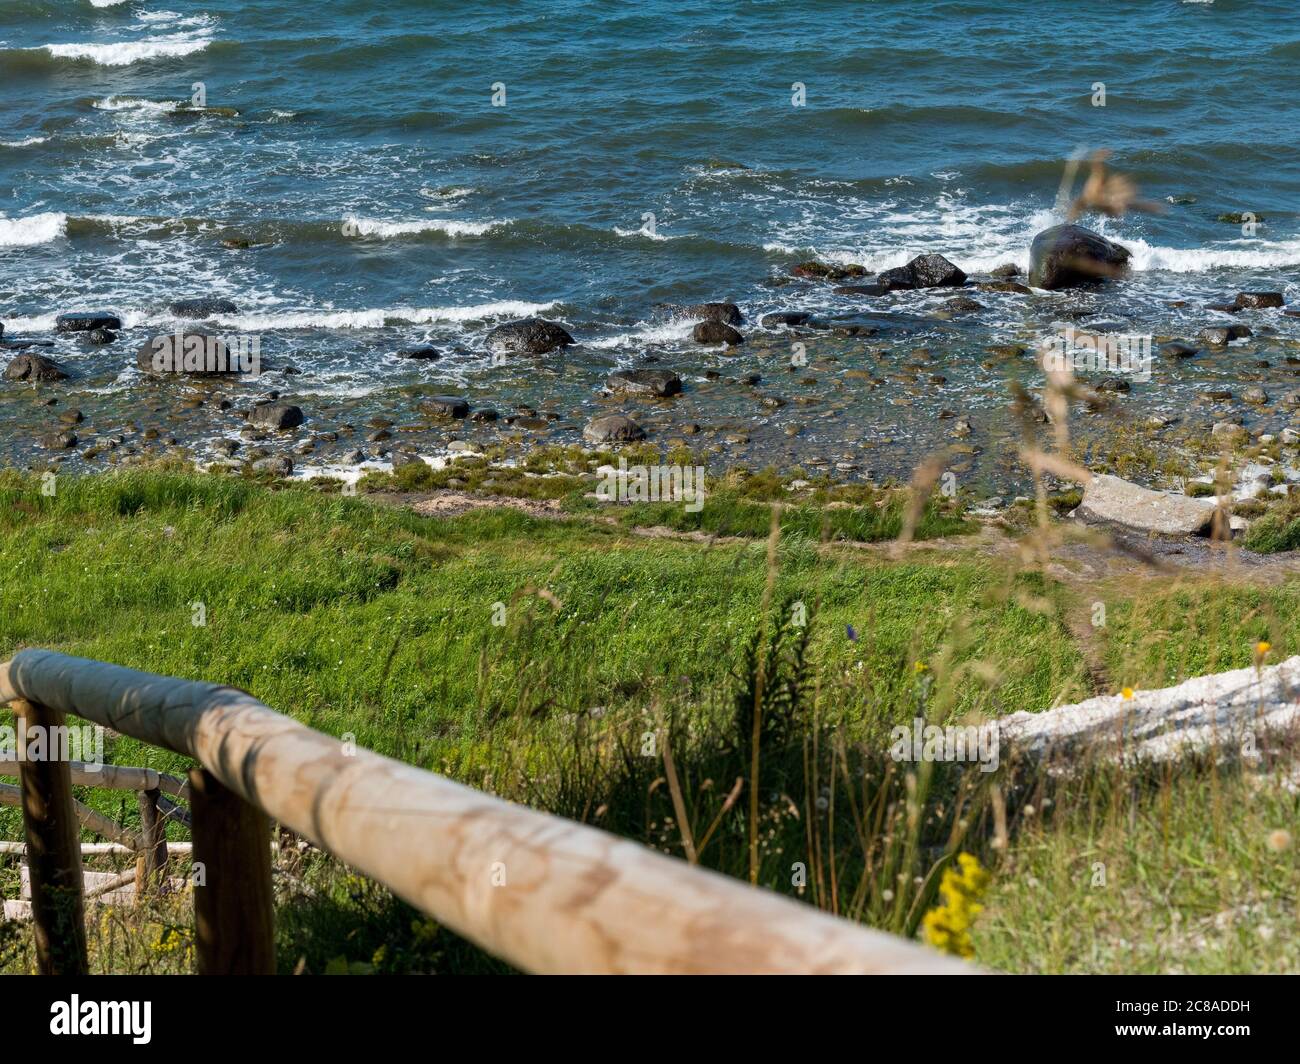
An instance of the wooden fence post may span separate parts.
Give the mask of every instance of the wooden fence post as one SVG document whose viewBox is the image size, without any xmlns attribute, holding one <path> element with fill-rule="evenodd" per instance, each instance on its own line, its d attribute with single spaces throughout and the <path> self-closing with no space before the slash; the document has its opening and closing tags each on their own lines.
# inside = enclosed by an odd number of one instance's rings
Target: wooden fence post
<svg viewBox="0 0 1300 1064">
<path fill-rule="evenodd" d="M 49 975 L 88 975 L 88 967 L 79 825 L 74 805 L 69 763 L 60 756 L 55 740 L 65 720 L 63 712 L 23 700 L 14 700 L 10 706 L 23 720 L 28 734 L 19 772 L 31 889 L 34 935 L 40 972 Z M 28 760 L 28 752 L 38 755 L 39 760 Z M 36 744 L 43 732 L 43 750 Z"/>
<path fill-rule="evenodd" d="M 192 769 L 190 775 L 194 876 L 194 899 L 198 969 L 200 974 L 275 974 L 275 965 L 269 817 L 234 794 L 205 769 Z"/>
<path fill-rule="evenodd" d="M 165 827 L 159 812 L 160 791 L 156 788 L 137 792 L 138 803 L 141 820 L 141 849 L 137 860 L 136 891 L 137 902 L 142 900 L 145 895 L 159 888 L 165 878 L 168 853 Z"/>
</svg>

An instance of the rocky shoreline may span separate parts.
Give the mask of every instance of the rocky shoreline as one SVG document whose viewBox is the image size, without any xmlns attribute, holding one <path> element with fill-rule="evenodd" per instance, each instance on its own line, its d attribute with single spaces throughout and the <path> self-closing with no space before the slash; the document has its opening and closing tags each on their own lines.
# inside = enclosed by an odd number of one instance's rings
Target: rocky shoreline
<svg viewBox="0 0 1300 1064">
<path fill-rule="evenodd" d="M 1103 321 L 1108 290 L 1124 276 L 1129 250 L 1079 225 L 1059 225 L 1036 235 L 1026 276 L 1012 263 L 973 278 L 942 254 L 928 253 L 878 275 L 860 266 L 808 261 L 771 280 L 774 294 L 825 290 L 848 307 L 828 314 L 796 308 L 769 310 L 753 319 L 728 300 L 659 307 L 661 317 L 690 331 L 677 346 L 650 346 L 632 365 L 613 363 L 603 372 L 573 359 L 584 348 L 581 330 L 546 317 L 499 323 L 483 336 L 479 357 L 488 370 L 549 393 L 539 401 L 496 402 L 478 388 L 454 393 L 419 384 L 390 393 L 391 409 L 365 413 L 313 392 L 310 357 L 270 355 L 250 382 L 219 323 L 240 312 L 234 301 L 215 297 L 179 298 L 168 306 L 176 331 L 143 335 L 110 311 L 80 310 L 59 314 L 51 339 L 0 335 L 0 348 L 9 353 L 2 398 L 11 445 L 27 430 L 31 443 L 11 450 L 10 459 L 33 468 L 98 468 L 171 455 L 204 465 L 280 475 L 397 468 L 406 463 L 504 448 L 518 455 L 555 445 L 597 448 L 634 444 L 693 453 L 712 468 L 761 465 L 848 483 L 905 481 L 904 463 L 874 461 L 889 446 L 906 451 L 917 424 L 924 433 L 910 449 L 911 465 L 941 447 L 973 501 L 988 508 L 1025 481 L 1004 384 L 1010 376 L 1028 383 L 1030 423 L 1050 429 L 1033 342 L 1052 322 L 1093 338 L 1116 336 L 1126 323 Z M 1299 314 L 1278 291 L 1245 291 L 1204 307 L 1204 326 L 1172 337 L 1156 335 L 1155 371 L 1174 376 L 1201 362 L 1239 384 L 1203 388 L 1187 411 L 1135 413 L 1124 373 L 1081 374 L 1079 430 L 1089 468 L 1152 482 L 1205 483 L 1225 446 L 1247 459 L 1242 479 L 1231 488 L 1234 503 L 1290 493 L 1300 434 L 1286 422 L 1300 409 L 1300 389 L 1272 396 L 1261 371 L 1300 375 L 1300 340 L 1281 335 L 1276 323 Z M 999 299 L 1046 311 L 1027 319 L 1025 343 L 993 344 L 966 360 L 968 327 Z M 82 411 L 108 389 L 77 392 L 88 365 L 101 375 L 134 372 L 128 397 L 118 390 L 109 410 Z M 453 353 L 434 345 L 398 341 L 390 347 L 397 363 L 435 372 Z M 981 376 L 978 412 L 943 403 L 950 374 L 966 369 Z M 559 399 L 559 380 L 588 380 L 589 396 L 577 409 Z M 854 430 L 909 416 L 902 437 Z M 936 335 L 963 355 L 960 367 L 938 361 L 932 339 Z M 1106 450 L 1145 454 L 1146 469 Z M 175 360 L 159 365 L 162 344 L 175 345 Z M 128 343 L 136 348 L 129 361 L 115 356 Z"/>
</svg>

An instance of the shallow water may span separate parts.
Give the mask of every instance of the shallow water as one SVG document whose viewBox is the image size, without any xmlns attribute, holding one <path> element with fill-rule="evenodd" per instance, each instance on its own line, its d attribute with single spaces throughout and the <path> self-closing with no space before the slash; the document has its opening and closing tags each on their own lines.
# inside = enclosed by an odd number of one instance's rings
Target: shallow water
<svg viewBox="0 0 1300 1064">
<path fill-rule="evenodd" d="M 1227 317 L 1202 308 L 1244 290 L 1273 289 L 1300 303 L 1300 166 L 1288 104 L 1300 88 L 1300 39 L 1291 2 L 1010 2 L 507 4 L 483 11 L 414 0 L 260 0 L 7 0 L 0 8 L 0 307 L 7 336 L 56 341 L 53 355 L 78 374 L 67 384 L 0 386 L 0 423 L 8 458 L 27 462 L 62 410 L 82 409 L 81 442 L 155 425 L 196 448 L 243 425 L 213 402 L 188 408 L 189 385 L 145 380 L 133 366 L 137 343 L 176 324 L 165 309 L 172 299 L 215 294 L 239 305 L 217 328 L 260 335 L 267 362 L 303 371 L 201 391 L 236 403 L 273 388 L 304 407 L 312 431 L 342 430 L 321 457 L 367 445 L 365 422 L 380 415 L 414 448 L 436 452 L 451 434 L 488 441 L 519 426 L 425 427 L 411 391 L 455 392 L 511 415 L 520 404 L 555 418 L 525 436 L 575 442 L 593 412 L 626 409 L 665 445 L 692 424 L 716 460 L 831 469 L 848 478 L 904 473 L 926 450 L 951 440 L 952 413 L 971 420 L 969 469 L 996 488 L 1013 474 L 1006 378 L 1038 382 L 1031 360 L 989 355 L 990 345 L 1033 342 L 1067 322 L 1180 339 Z M 951 291 L 839 297 L 829 285 L 787 280 L 789 268 L 809 257 L 881 270 L 937 250 L 974 276 L 1010 261 L 1026 267 L 1031 236 L 1052 222 L 1064 158 L 1103 145 L 1149 200 L 1187 199 L 1159 214 L 1083 220 L 1133 250 L 1133 273 L 1088 298 L 971 291 L 984 310 L 946 322 L 931 316 Z M 1093 428 L 1162 411 L 1197 429 L 1231 415 L 1268 429 L 1287 423 L 1285 412 L 1238 401 L 1247 380 L 1275 396 L 1293 387 L 1300 321 L 1272 310 L 1241 315 L 1257 332 L 1249 342 L 1177 364 L 1160 360 Z M 492 325 L 536 312 L 565 323 L 580 345 L 564 354 L 493 367 L 481 344 Z M 749 342 L 735 355 L 697 346 L 659 305 L 712 299 L 738 302 Z M 669 402 L 613 402 L 599 393 L 607 370 L 651 359 L 684 375 L 685 395 Z M 871 312 L 873 337 L 762 331 L 757 318 L 777 309 L 807 309 L 827 318 Z M 50 333 L 59 311 L 103 308 L 120 314 L 128 331 L 107 349 Z M 444 353 L 436 363 L 398 361 L 395 350 L 427 342 Z M 1265 219 L 1250 236 L 1218 216 L 1248 210 Z M 200 81 L 209 111 L 184 110 Z M 792 343 L 804 342 L 809 366 L 791 368 Z M 1230 402 L 1197 398 L 1210 386 L 1234 391 Z M 1095 82 L 1106 84 L 1106 107 L 1092 106 Z"/>
</svg>

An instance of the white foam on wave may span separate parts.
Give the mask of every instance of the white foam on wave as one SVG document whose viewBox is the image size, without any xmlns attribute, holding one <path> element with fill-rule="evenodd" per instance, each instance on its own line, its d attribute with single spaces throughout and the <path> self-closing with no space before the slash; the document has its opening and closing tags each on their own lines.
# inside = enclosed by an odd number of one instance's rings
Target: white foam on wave
<svg viewBox="0 0 1300 1064">
<path fill-rule="evenodd" d="M 411 325 L 489 321 L 500 318 L 513 319 L 531 316 L 554 307 L 556 302 L 540 303 L 506 300 L 465 306 L 412 308 L 399 307 L 352 310 L 311 310 L 283 311 L 271 310 L 216 316 L 206 325 L 249 333 L 278 330 L 319 329 L 379 329 L 391 324 L 406 323 Z M 114 309 L 124 328 L 149 327 L 173 328 L 177 320 L 165 312 L 130 309 Z M 6 319 L 11 333 L 49 332 L 55 328 L 57 313 Z M 230 293 L 229 297 L 238 303 L 244 301 L 238 293 Z M 5 220 L 0 218 L 0 237 L 4 232 Z"/>
<path fill-rule="evenodd" d="M 468 222 L 449 219 L 429 219 L 405 222 L 394 222 L 359 218 L 351 216 L 342 221 L 344 235 L 354 236 L 375 237 L 383 239 L 426 232 L 440 232 L 452 238 L 483 235 L 496 228 L 511 225 L 509 220 L 492 220 L 485 222 Z"/>
<path fill-rule="evenodd" d="M 122 41 L 102 44 L 84 43 L 49 44 L 30 50 L 44 50 L 56 58 L 91 61 L 101 66 L 124 66 L 147 60 L 187 56 L 206 49 L 212 42 L 211 38 L 178 35 L 170 37 L 158 37 L 135 41 Z"/>
<path fill-rule="evenodd" d="M 420 188 L 419 195 L 428 199 L 447 200 L 461 199 L 472 195 L 476 190 L 471 187 L 457 186 L 441 189 Z"/>
<path fill-rule="evenodd" d="M 0 141 L 0 146 L 10 148 L 19 148 L 32 146 L 42 144 L 47 142 L 49 138 L 42 136 L 33 136 L 21 140 L 11 141 Z"/>
<path fill-rule="evenodd" d="M 119 5 L 129 0 L 90 0 L 91 5 L 96 8 L 107 8 Z"/>
<path fill-rule="evenodd" d="M 435 307 L 399 307 L 336 311 L 330 310 L 278 311 L 220 316 L 216 319 L 222 326 L 251 332 L 265 330 L 290 329 L 377 329 L 393 323 L 423 324 L 469 322 L 505 317 L 512 318 L 529 316 L 551 308 L 556 303 L 532 303 L 520 301 L 499 301 L 469 306 Z"/>
<path fill-rule="evenodd" d="M 178 101 L 156 101 L 134 97 L 111 95 L 101 100 L 94 101 L 92 105 L 95 109 L 107 111 L 142 111 L 164 113 L 174 112 L 180 105 Z"/>
<path fill-rule="evenodd" d="M 1142 239 L 1112 237 L 1132 252 L 1130 266 L 1133 271 L 1166 271 L 1176 273 L 1198 273 L 1223 268 L 1265 269 L 1300 266 L 1300 239 L 1274 242 L 1258 240 L 1240 240 L 1210 247 L 1185 249 L 1151 245 Z"/>
<path fill-rule="evenodd" d="M 620 237 L 638 237 L 655 241 L 666 241 L 677 238 L 656 231 L 652 231 L 646 228 L 634 229 L 625 229 L 618 227 L 614 227 L 613 232 Z M 679 237 L 686 234 L 678 234 Z"/>
<path fill-rule="evenodd" d="M 638 348 L 647 345 L 680 343 L 690 338 L 698 319 L 678 319 L 669 321 L 651 322 L 642 322 L 629 331 L 598 339 L 584 342 L 583 347 L 611 350 L 632 347 Z"/>
<path fill-rule="evenodd" d="M 0 247 L 30 247 L 50 242 L 65 236 L 68 219 L 66 214 L 57 212 L 48 212 L 14 219 L 0 217 Z"/>
</svg>

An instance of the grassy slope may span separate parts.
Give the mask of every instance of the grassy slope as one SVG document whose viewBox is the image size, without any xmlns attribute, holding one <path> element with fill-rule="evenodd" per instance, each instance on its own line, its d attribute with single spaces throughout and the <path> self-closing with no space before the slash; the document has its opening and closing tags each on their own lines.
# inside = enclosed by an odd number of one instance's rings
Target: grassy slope
<svg viewBox="0 0 1300 1064">
<path fill-rule="evenodd" d="M 163 673 L 232 683 L 314 727 L 418 764 L 507 791 L 493 776 L 507 748 L 513 763 L 567 742 L 567 721 L 593 707 L 634 715 L 661 697 L 725 686 L 740 645 L 754 629 L 767 573 L 763 542 L 717 545 L 648 539 L 581 517 L 556 522 L 495 510 L 439 521 L 301 490 L 272 491 L 237 480 L 181 474 L 136 473 L 60 482 L 57 498 L 44 498 L 33 481 L 14 479 L 0 493 L 0 654 L 38 645 Z M 895 563 L 850 548 L 820 545 L 791 526 L 781 544 L 778 592 L 818 608 L 809 657 L 836 693 L 832 708 L 851 737 L 912 715 L 915 662 L 931 663 L 948 693 L 945 714 L 1043 708 L 1091 694 L 1085 661 L 1063 618 L 1089 596 L 962 551 L 921 552 Z M 1107 593 L 1109 624 L 1095 633 L 1110 677 L 1140 687 L 1249 662 L 1253 640 L 1268 637 L 1283 655 L 1300 645 L 1294 591 L 1192 586 L 1176 591 L 1124 588 Z M 1016 971 L 1087 967 L 1090 919 L 1078 919 L 1070 942 L 1060 914 L 1082 899 L 1078 864 L 1099 845 L 1096 819 L 1080 801 L 1059 815 L 1047 840 L 1026 831 L 996 878 L 990 915 L 979 938 L 982 959 Z M 1226 833 L 1253 831 L 1250 845 L 1197 838 L 1205 821 L 1186 816 L 1176 827 L 1184 849 L 1145 847 L 1143 834 L 1112 832 L 1119 877 L 1185 882 L 1189 857 L 1251 879 L 1258 868 L 1258 835 L 1295 812 L 1294 799 L 1275 797 L 1271 806 L 1219 821 Z M 1132 925 L 1127 904 L 1150 907 L 1156 895 L 1114 890 L 1097 918 L 1102 943 Z M 181 771 L 181 760 L 120 738 L 110 751 L 111 760 Z M 334 925 L 356 929 L 364 884 L 333 882 Z M 131 822 L 121 797 L 94 791 L 82 798 Z M 386 909 L 359 939 L 387 942 L 386 921 L 407 919 Z M 312 954 L 311 931 L 290 915 L 292 949 Z M 1180 807 L 1193 808 L 1206 783 L 1199 776 L 1181 784 Z M 1290 862 L 1290 926 L 1277 926 L 1278 940 L 1294 936 L 1294 862 Z M 1242 895 L 1219 888 L 1198 896 L 1202 909 Z M 0 809 L 0 837 L 19 838 L 14 811 Z M 1125 818 L 1144 819 L 1157 799 L 1137 796 Z M 1183 962 L 1156 952 L 1146 965 L 1156 970 Z M 1268 966 L 1291 965 L 1259 938 Z M 196 601 L 206 607 L 206 626 L 191 624 Z M 1120 965 L 1121 951 L 1109 950 L 1095 965 Z M 497 602 L 506 604 L 505 625 L 492 624 Z M 371 957 L 355 940 L 345 955 Z M 1023 893 L 1024 876 L 1044 885 Z M 645 841 L 663 841 L 646 825 Z"/>
</svg>

